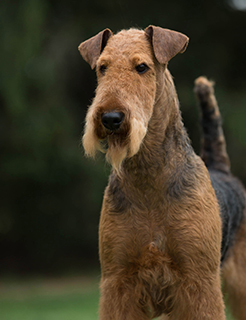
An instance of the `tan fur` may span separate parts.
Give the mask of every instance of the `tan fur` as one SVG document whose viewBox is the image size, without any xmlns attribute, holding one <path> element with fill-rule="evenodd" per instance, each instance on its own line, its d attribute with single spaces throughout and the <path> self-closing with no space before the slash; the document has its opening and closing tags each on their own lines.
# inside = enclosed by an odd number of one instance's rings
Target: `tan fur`
<svg viewBox="0 0 246 320">
<path fill-rule="evenodd" d="M 185 35 L 164 29 L 151 26 L 144 31 L 132 29 L 110 36 L 105 46 L 100 48 L 100 53 L 91 51 L 95 41 L 101 43 L 103 32 L 79 47 L 83 57 L 86 53 L 87 60 L 94 61 L 92 54 L 98 57 L 96 64 L 98 79 L 98 85 L 95 98 L 88 111 L 83 142 L 87 155 L 94 155 L 96 149 L 100 149 L 100 140 L 108 143 L 107 156 L 113 167 L 108 186 L 105 191 L 100 220 L 99 235 L 100 257 L 102 275 L 99 319 L 104 320 L 145 320 L 162 315 L 172 320 L 225 320 L 224 305 L 220 285 L 220 259 L 221 225 L 218 203 L 206 168 L 201 158 L 195 155 L 191 147 L 181 119 L 176 91 L 170 74 L 165 65 L 176 54 L 185 50 L 189 39 Z M 110 111 L 124 112 L 125 118 L 120 128 L 113 132 L 108 132 L 103 126 L 100 120 L 100 115 Z M 137 74 L 135 67 L 142 63 L 148 64 L 149 69 L 145 74 Z M 104 74 L 99 70 L 102 65 L 107 67 Z"/>
<path fill-rule="evenodd" d="M 152 114 L 152 109 L 154 104 L 156 85 L 154 81 L 155 73 L 152 55 L 151 45 L 146 48 L 142 48 L 146 53 L 141 56 L 134 50 L 137 42 L 141 48 L 141 37 L 144 38 L 144 33 L 135 29 L 132 33 L 136 39 L 127 41 L 129 42 L 124 51 L 124 57 L 119 58 L 118 53 L 122 45 L 123 40 L 125 43 L 124 31 L 110 38 L 104 51 L 97 62 L 97 70 L 102 64 L 111 65 L 107 71 L 108 77 L 102 77 L 98 70 L 98 85 L 95 99 L 90 107 L 88 115 L 94 116 L 96 109 L 100 108 L 100 112 L 112 110 L 116 111 L 125 110 L 131 114 L 131 121 L 129 121 L 130 128 L 128 138 L 127 149 L 125 143 L 121 144 L 117 143 L 117 147 L 113 142 L 109 143 L 109 147 L 107 151 L 107 158 L 116 169 L 119 170 L 122 162 L 127 156 L 131 157 L 138 152 L 138 151 L 147 131 L 148 122 Z M 94 155 L 96 150 L 99 149 L 99 144 L 95 142 L 95 128 L 101 125 L 92 118 L 89 118 L 86 122 L 85 134 L 83 140 L 85 150 L 88 155 Z M 132 69 L 142 61 L 144 61 L 148 64 L 153 67 L 153 72 L 149 74 L 147 81 L 143 81 L 136 73 L 135 79 L 132 79 Z M 102 135 L 98 138 L 105 139 L 106 134 L 102 128 Z M 135 81 L 135 86 L 131 83 Z M 112 102 L 110 97 L 114 97 Z M 137 38 L 140 34 L 140 40 Z M 149 85 L 150 81 L 153 84 Z"/>
</svg>

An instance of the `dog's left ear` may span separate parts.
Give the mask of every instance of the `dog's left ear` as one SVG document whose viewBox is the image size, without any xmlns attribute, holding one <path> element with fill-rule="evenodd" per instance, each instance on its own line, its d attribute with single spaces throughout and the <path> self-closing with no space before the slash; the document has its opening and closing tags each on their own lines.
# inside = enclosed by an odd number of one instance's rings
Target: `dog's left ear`
<svg viewBox="0 0 246 320">
<path fill-rule="evenodd" d="M 96 63 L 99 57 L 106 45 L 108 40 L 111 36 L 113 32 L 109 29 L 105 29 L 99 33 L 95 36 L 81 43 L 78 48 L 80 52 L 80 53 L 85 61 L 90 64 L 91 68 L 94 69 L 96 65 Z"/>
<path fill-rule="evenodd" d="M 176 54 L 184 52 L 188 46 L 189 38 L 185 35 L 181 33 L 167 29 L 159 27 L 154 26 L 150 26 L 145 29 L 145 32 L 152 43 L 153 49 L 155 56 L 159 63 L 163 64 L 167 64 L 169 60 L 173 58 Z"/>
</svg>

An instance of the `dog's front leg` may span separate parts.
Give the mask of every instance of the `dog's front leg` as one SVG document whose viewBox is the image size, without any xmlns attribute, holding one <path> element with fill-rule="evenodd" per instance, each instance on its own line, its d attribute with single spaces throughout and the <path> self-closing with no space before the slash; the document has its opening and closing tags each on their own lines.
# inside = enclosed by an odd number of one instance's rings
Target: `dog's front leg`
<svg viewBox="0 0 246 320">
<path fill-rule="evenodd" d="M 150 311 L 144 304 L 139 297 L 138 291 L 137 293 L 135 287 L 126 278 L 126 282 L 122 277 L 117 278 L 112 276 L 109 278 L 101 280 L 101 293 L 99 309 L 99 319 L 102 320 L 150 320 L 151 318 Z"/>
</svg>

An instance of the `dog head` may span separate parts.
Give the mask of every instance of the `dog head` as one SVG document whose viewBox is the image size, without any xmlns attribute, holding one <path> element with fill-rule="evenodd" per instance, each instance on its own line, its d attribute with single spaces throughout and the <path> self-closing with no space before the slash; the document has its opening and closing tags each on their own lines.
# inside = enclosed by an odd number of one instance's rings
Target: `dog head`
<svg viewBox="0 0 246 320">
<path fill-rule="evenodd" d="M 150 26 L 143 31 L 135 29 L 123 30 L 115 35 L 108 29 L 106 29 L 95 36 L 84 42 L 79 46 L 79 50 L 82 56 L 90 65 L 92 69 L 96 68 L 98 83 L 95 97 L 92 104 L 88 110 L 83 141 L 84 148 L 87 155 L 94 156 L 97 150 L 105 152 L 108 160 L 116 170 L 120 170 L 121 165 L 124 160 L 134 156 L 139 150 L 147 132 L 148 128 L 148 124 L 151 118 L 156 100 L 156 94 L 158 87 L 157 75 L 160 69 L 164 70 L 169 60 L 177 54 L 185 51 L 188 43 L 188 38 L 181 33 L 158 27 Z"/>
</svg>

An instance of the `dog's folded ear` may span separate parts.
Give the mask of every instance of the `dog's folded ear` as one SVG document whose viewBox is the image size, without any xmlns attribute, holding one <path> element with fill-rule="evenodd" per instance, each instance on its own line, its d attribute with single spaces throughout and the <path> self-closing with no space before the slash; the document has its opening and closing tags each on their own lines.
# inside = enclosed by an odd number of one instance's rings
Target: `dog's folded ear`
<svg viewBox="0 0 246 320">
<path fill-rule="evenodd" d="M 95 36 L 81 43 L 78 48 L 79 51 L 85 61 L 90 64 L 91 68 L 94 69 L 96 65 L 96 63 L 99 57 L 106 45 L 108 40 L 111 36 L 113 32 L 109 29 L 105 29 L 99 33 Z"/>
<path fill-rule="evenodd" d="M 145 29 L 146 36 L 147 35 L 151 42 L 155 56 L 158 62 L 162 64 L 167 64 L 169 60 L 173 58 L 176 54 L 184 52 L 188 46 L 189 38 L 185 35 L 181 33 L 167 29 L 159 27 L 154 26 L 150 26 Z"/>
</svg>

